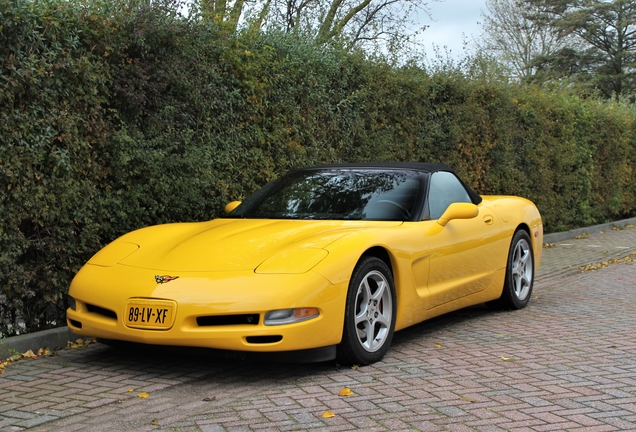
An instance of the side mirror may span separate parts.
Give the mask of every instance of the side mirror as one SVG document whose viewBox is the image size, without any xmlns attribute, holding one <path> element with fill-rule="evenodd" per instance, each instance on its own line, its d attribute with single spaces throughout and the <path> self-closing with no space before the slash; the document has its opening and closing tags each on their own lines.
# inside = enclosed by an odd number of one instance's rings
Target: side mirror
<svg viewBox="0 0 636 432">
<path fill-rule="evenodd" d="M 475 217 L 479 214 L 479 210 L 477 206 L 471 203 L 452 203 L 437 221 L 439 225 L 444 226 L 450 221 L 454 219 L 470 219 Z"/>
<path fill-rule="evenodd" d="M 241 201 L 233 201 L 231 202 L 225 206 L 224 210 L 225 214 L 229 214 L 230 213 L 237 207 L 241 204 Z"/>
</svg>

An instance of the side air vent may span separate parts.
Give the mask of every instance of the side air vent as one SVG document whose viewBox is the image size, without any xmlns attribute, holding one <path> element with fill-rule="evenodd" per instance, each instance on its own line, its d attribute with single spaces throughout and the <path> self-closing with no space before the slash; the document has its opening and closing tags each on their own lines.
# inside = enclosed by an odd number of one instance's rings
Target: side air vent
<svg viewBox="0 0 636 432">
<path fill-rule="evenodd" d="M 244 324 L 251 325 L 257 325 L 259 322 L 259 314 L 242 314 L 240 315 L 228 315 L 206 316 L 197 317 L 196 321 L 198 325 L 202 327 L 211 326 L 217 326 L 240 325 Z"/>
<path fill-rule="evenodd" d="M 98 314 L 109 318 L 116 319 L 117 319 L 117 314 L 113 311 L 94 305 L 90 304 L 87 303 L 86 306 L 87 310 L 92 313 Z"/>
</svg>

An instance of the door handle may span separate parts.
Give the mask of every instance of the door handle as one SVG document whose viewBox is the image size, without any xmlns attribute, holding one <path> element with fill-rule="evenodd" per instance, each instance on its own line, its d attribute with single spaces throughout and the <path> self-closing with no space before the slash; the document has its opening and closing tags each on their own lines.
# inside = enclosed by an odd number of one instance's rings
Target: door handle
<svg viewBox="0 0 636 432">
<path fill-rule="evenodd" d="M 488 225 L 492 225 L 494 222 L 494 217 L 491 215 L 485 215 L 483 218 L 484 222 Z"/>
</svg>

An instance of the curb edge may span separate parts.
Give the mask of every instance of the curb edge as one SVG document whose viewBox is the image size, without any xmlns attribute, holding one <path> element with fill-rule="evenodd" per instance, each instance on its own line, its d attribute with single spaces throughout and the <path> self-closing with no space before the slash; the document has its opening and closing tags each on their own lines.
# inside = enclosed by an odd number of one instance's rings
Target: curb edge
<svg viewBox="0 0 636 432">
<path fill-rule="evenodd" d="M 70 331 L 68 327 L 63 327 L 55 328 L 27 334 L 9 337 L 0 339 L 0 359 L 6 359 L 17 353 L 23 353 L 29 350 L 35 351 L 40 348 L 48 348 L 52 350 L 66 347 L 68 341 L 73 341 L 79 337 Z"/>
<path fill-rule="evenodd" d="M 611 230 L 614 228 L 622 228 L 628 224 L 632 224 L 636 225 L 636 217 L 632 218 L 616 221 L 583 228 L 574 229 L 569 231 L 548 234 L 544 235 L 544 243 L 557 243 L 568 239 L 572 239 L 577 236 L 581 235 L 585 233 L 594 234 L 607 230 Z"/>
</svg>

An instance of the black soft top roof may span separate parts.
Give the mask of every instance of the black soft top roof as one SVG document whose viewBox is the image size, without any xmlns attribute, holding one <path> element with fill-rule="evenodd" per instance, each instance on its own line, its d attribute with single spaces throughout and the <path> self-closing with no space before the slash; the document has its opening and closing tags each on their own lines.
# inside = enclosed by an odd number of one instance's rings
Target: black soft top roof
<svg viewBox="0 0 636 432">
<path fill-rule="evenodd" d="M 304 168 L 300 170 L 329 169 L 397 169 L 406 169 L 432 173 L 433 172 L 442 171 L 455 172 L 452 168 L 442 164 L 411 162 L 370 162 L 366 163 L 354 163 L 332 164 L 322 165 Z"/>
<path fill-rule="evenodd" d="M 333 164 L 315 166 L 299 169 L 303 170 L 340 169 L 368 169 L 372 170 L 385 169 L 402 169 L 419 171 L 428 173 L 432 173 L 442 171 L 450 172 L 456 174 L 452 168 L 443 164 L 412 162 L 367 162 L 363 163 L 355 163 Z M 475 205 L 481 203 L 482 199 L 480 195 L 469 187 L 460 179 L 459 179 L 466 189 L 472 201 Z"/>
</svg>

